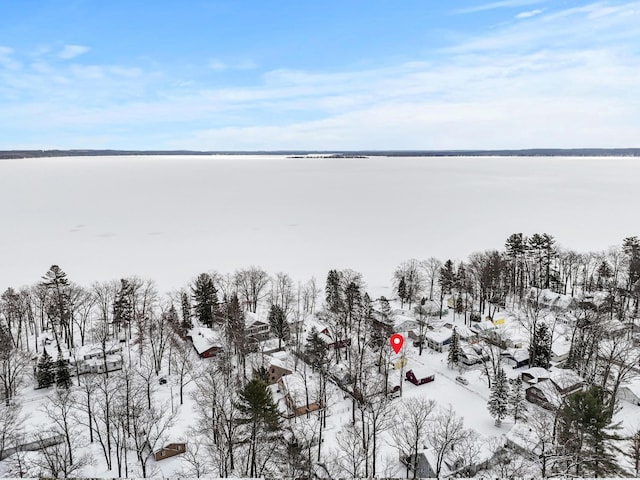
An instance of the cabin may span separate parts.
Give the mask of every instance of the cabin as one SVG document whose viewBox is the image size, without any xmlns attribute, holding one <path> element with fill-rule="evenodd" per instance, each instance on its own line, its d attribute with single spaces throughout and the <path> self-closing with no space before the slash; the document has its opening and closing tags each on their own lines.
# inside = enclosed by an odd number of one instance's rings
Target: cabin
<svg viewBox="0 0 640 480">
<path fill-rule="evenodd" d="M 550 372 L 549 379 L 554 385 L 559 393 L 563 396 L 569 395 L 577 391 L 581 390 L 584 384 L 584 380 L 576 373 L 572 370 L 568 369 L 555 369 Z"/>
<path fill-rule="evenodd" d="M 245 312 L 245 332 L 247 336 L 257 341 L 261 341 L 265 340 L 269 338 L 271 333 L 271 329 L 269 324 L 259 319 L 258 314 L 251 312 Z"/>
<path fill-rule="evenodd" d="M 575 308 L 576 302 L 573 296 L 556 293 L 549 289 L 540 289 L 535 287 L 531 287 L 528 293 L 527 299 L 530 304 L 541 308 L 545 308 L 557 312 L 563 312 Z"/>
<path fill-rule="evenodd" d="M 511 349 L 503 355 L 507 362 L 507 363 L 511 364 L 513 369 L 520 368 L 529 364 L 529 353 L 527 349 Z"/>
<path fill-rule="evenodd" d="M 453 330 L 443 327 L 437 330 L 427 331 L 424 336 L 426 344 L 432 349 L 439 352 L 443 352 L 448 345 L 450 344 L 452 335 L 453 335 Z"/>
<path fill-rule="evenodd" d="M 164 460 L 171 457 L 182 454 L 186 452 L 186 443 L 170 443 L 157 451 L 153 453 L 154 459 L 158 461 Z"/>
<path fill-rule="evenodd" d="M 411 369 L 406 372 L 405 376 L 405 380 L 410 382 L 417 386 L 432 382 L 435 378 L 435 374 L 428 374 L 424 371 L 419 370 L 415 369 Z"/>
<path fill-rule="evenodd" d="M 547 369 L 540 367 L 532 367 L 528 369 L 521 372 L 521 378 L 525 385 L 531 385 L 539 383 L 541 381 L 546 380 L 550 378 L 550 373 Z"/>
<path fill-rule="evenodd" d="M 268 368 L 269 381 L 267 383 L 272 384 L 278 383 L 281 377 L 292 374 L 292 370 L 287 367 L 281 360 L 273 358 L 271 361 Z"/>
<path fill-rule="evenodd" d="M 222 349 L 222 342 L 219 334 L 210 328 L 204 327 L 191 329 L 187 334 L 187 336 L 191 341 L 198 355 L 202 358 L 206 358 L 215 357 Z"/>
<path fill-rule="evenodd" d="M 288 410 L 288 414 L 283 415 L 288 418 L 291 418 L 322 409 L 322 404 L 312 400 L 313 396 L 312 390 L 307 391 L 304 379 L 299 373 L 293 374 L 281 377 L 277 383 L 277 392 L 283 395 L 284 402 Z M 310 400 L 307 402 L 307 397 Z"/>
<path fill-rule="evenodd" d="M 351 338 L 345 339 L 334 339 L 333 335 L 330 333 L 328 328 L 324 328 L 319 334 L 319 338 L 326 344 L 328 348 L 333 349 L 348 348 L 351 344 Z"/>
<path fill-rule="evenodd" d="M 558 409 L 562 403 L 563 397 L 557 390 L 552 381 L 544 380 L 525 389 L 525 394 L 527 401 L 538 405 L 548 410 L 554 411 Z"/>
</svg>

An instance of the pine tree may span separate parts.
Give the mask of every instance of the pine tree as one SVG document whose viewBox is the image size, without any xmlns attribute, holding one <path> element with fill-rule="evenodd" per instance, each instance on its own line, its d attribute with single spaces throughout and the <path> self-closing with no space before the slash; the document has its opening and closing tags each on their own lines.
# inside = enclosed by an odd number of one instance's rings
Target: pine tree
<svg viewBox="0 0 640 480">
<path fill-rule="evenodd" d="M 50 386 L 54 383 L 55 379 L 55 373 L 53 361 L 51 357 L 45 347 L 43 354 L 40 359 L 37 366 L 37 380 L 39 388 L 45 388 Z"/>
<path fill-rule="evenodd" d="M 210 275 L 203 273 L 198 276 L 192 289 L 193 298 L 195 303 L 194 308 L 196 316 L 201 324 L 211 328 L 216 319 L 219 307 L 217 293 L 213 280 Z"/>
<path fill-rule="evenodd" d="M 379 299 L 381 312 L 384 321 L 389 321 L 391 318 L 392 312 L 391 307 L 387 298 L 383 296 L 382 295 Z"/>
<path fill-rule="evenodd" d="M 113 324 L 119 329 L 123 327 L 126 328 L 130 325 L 133 319 L 133 315 L 134 311 L 132 302 L 133 290 L 133 285 L 126 279 L 121 279 L 121 285 L 119 291 L 117 292 L 113 307 Z"/>
<path fill-rule="evenodd" d="M 280 422 L 280 415 L 267 384 L 261 378 L 254 378 L 247 383 L 239 393 L 239 401 L 237 406 L 240 413 L 239 424 L 247 426 L 245 442 L 249 444 L 248 459 L 249 457 L 249 477 L 256 477 L 257 469 L 257 446 L 264 441 L 264 436 L 270 436 L 279 431 L 281 427 Z"/>
<path fill-rule="evenodd" d="M 557 437 L 559 444 L 563 446 L 564 453 L 580 461 L 574 462 L 574 472 L 575 476 L 597 477 L 616 476 L 621 473 L 618 461 L 620 435 L 614 432 L 621 429 L 621 422 L 613 423 L 611 410 L 608 406 L 608 393 L 598 386 L 591 386 L 588 390 L 576 392 L 566 397 L 563 405 L 558 412 L 558 428 Z"/>
<path fill-rule="evenodd" d="M 407 295 L 406 284 L 404 276 L 402 276 L 398 284 L 398 290 L 397 292 L 399 297 L 401 301 L 401 307 L 402 309 L 404 305 L 404 301 L 407 299 Z"/>
<path fill-rule="evenodd" d="M 337 314 L 342 310 L 342 305 L 343 305 L 340 273 L 336 270 L 330 270 L 327 277 L 325 291 L 326 308 L 332 313 Z"/>
<path fill-rule="evenodd" d="M 533 337 L 529 348 L 530 364 L 533 367 L 549 368 L 551 355 L 551 339 L 548 327 L 545 323 L 541 323 L 535 328 Z"/>
<path fill-rule="evenodd" d="M 454 327 L 452 334 L 451 341 L 449 346 L 448 357 L 448 364 L 449 368 L 453 368 L 453 367 L 458 365 L 459 361 L 460 354 L 460 350 L 459 335 Z"/>
<path fill-rule="evenodd" d="M 503 419 L 508 415 L 508 395 L 509 397 L 508 381 L 505 373 L 501 366 L 499 367 L 496 373 L 491 389 L 490 398 L 488 404 L 488 409 L 490 413 L 495 419 L 495 425 L 500 427 Z"/>
<path fill-rule="evenodd" d="M 59 388 L 69 389 L 71 385 L 71 378 L 68 363 L 63 357 L 59 356 L 55 364 L 55 376 L 56 386 Z"/>
<path fill-rule="evenodd" d="M 181 327 L 184 333 L 193 328 L 191 320 L 191 307 L 188 294 L 184 291 L 181 296 L 182 321 Z"/>
<path fill-rule="evenodd" d="M 522 420 L 525 418 L 524 414 L 526 411 L 526 405 L 524 392 L 522 379 L 518 375 L 512 385 L 508 400 L 509 410 L 510 413 L 513 417 L 515 424 L 518 420 Z"/>
<path fill-rule="evenodd" d="M 272 330 L 278 339 L 278 346 L 279 351 L 282 347 L 282 341 L 288 339 L 290 331 L 286 316 L 284 312 L 280 306 L 275 304 L 271 305 L 268 317 L 268 321 L 270 325 Z"/>
</svg>

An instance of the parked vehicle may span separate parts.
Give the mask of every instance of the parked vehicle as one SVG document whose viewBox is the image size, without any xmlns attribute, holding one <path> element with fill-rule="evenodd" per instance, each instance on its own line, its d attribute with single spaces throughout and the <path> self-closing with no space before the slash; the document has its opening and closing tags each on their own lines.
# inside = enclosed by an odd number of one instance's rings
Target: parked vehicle
<svg viewBox="0 0 640 480">
<path fill-rule="evenodd" d="M 425 384 L 434 381 L 435 376 L 434 374 L 428 375 L 419 372 L 415 372 L 412 370 L 408 370 L 405 375 L 405 380 L 410 382 L 417 386 Z"/>
<path fill-rule="evenodd" d="M 401 388 L 400 385 L 396 385 L 392 387 L 390 387 L 390 388 L 387 395 L 390 398 L 396 398 L 400 397 L 401 392 Z"/>
<path fill-rule="evenodd" d="M 166 378 L 163 377 L 159 379 L 159 384 L 163 385 L 167 383 L 167 382 Z"/>
<path fill-rule="evenodd" d="M 458 376 L 454 379 L 458 382 L 464 385 L 468 385 L 469 383 L 467 379 L 461 376 Z"/>
</svg>

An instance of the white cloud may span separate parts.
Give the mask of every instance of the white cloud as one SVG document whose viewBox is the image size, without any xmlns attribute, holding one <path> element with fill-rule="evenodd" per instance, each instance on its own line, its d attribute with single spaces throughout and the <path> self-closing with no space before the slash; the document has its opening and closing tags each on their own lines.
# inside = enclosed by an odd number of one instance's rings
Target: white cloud
<svg viewBox="0 0 640 480">
<path fill-rule="evenodd" d="M 0 128 L 75 133 L 67 141 L 70 148 L 83 141 L 75 132 L 87 130 L 87 139 L 97 129 L 122 135 L 122 141 L 113 146 L 134 148 L 133 141 L 143 148 L 244 149 L 362 149 L 501 148 L 616 146 L 636 146 L 640 122 L 635 107 L 640 96 L 640 57 L 636 54 L 640 38 L 637 1 L 613 9 L 601 3 L 532 16 L 529 22 L 513 22 L 424 57 L 385 67 L 330 72 L 277 69 L 266 73 L 251 87 L 204 88 L 195 77 L 186 83 L 176 76 L 108 65 L 36 65 L 15 74 L 0 75 L 1 92 L 19 99 L 23 91 L 27 100 L 1 106 Z M 215 60 L 210 68 L 227 69 L 234 65 Z M 135 138 L 127 132 L 137 131 Z"/>
<path fill-rule="evenodd" d="M 65 45 L 63 49 L 59 52 L 58 57 L 62 59 L 67 60 L 75 58 L 89 51 L 90 49 L 89 47 L 78 45 Z"/>
<path fill-rule="evenodd" d="M 489 3 L 480 4 L 472 7 L 457 10 L 455 13 L 462 14 L 475 13 L 490 10 L 504 8 L 514 8 L 536 4 L 544 2 L 546 0 L 503 0 Z"/>
<path fill-rule="evenodd" d="M 534 10 L 533 10 L 522 12 L 516 15 L 515 18 L 519 19 L 523 19 L 532 17 L 540 14 L 544 11 L 540 9 L 536 9 Z"/>
<path fill-rule="evenodd" d="M 248 70 L 257 68 L 257 65 L 252 61 L 248 60 L 234 63 L 230 63 L 224 62 L 218 59 L 212 59 L 208 65 L 210 69 L 215 70 L 221 71 L 228 70 Z"/>
</svg>

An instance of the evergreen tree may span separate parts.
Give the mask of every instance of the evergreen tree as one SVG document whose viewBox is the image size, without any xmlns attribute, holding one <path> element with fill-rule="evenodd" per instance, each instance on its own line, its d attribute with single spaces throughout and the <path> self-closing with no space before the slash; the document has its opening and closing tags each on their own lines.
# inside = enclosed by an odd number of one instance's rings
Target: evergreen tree
<svg viewBox="0 0 640 480">
<path fill-rule="evenodd" d="M 123 327 L 126 328 L 130 325 L 133 319 L 134 308 L 132 303 L 133 289 L 134 287 L 132 283 L 126 279 L 121 279 L 121 285 L 119 291 L 117 292 L 113 307 L 113 324 L 119 329 Z"/>
<path fill-rule="evenodd" d="M 184 333 L 193 328 L 191 317 L 191 307 L 188 294 L 184 291 L 181 296 L 182 323 L 181 326 Z"/>
<path fill-rule="evenodd" d="M 590 477 L 612 477 L 620 474 L 621 470 L 617 462 L 617 457 L 620 452 L 618 443 L 621 438 L 615 431 L 621 428 L 619 423 L 612 423 L 612 412 L 608 406 L 607 393 L 598 386 L 593 386 L 587 390 L 575 392 L 567 397 L 558 413 L 558 422 L 557 441 L 565 454 L 576 460 L 571 462 L 574 466 L 570 469 L 575 476 Z"/>
<path fill-rule="evenodd" d="M 282 349 L 282 341 L 288 339 L 290 331 L 286 316 L 282 308 L 276 304 L 272 304 L 269 311 L 268 320 L 272 330 L 278 339 L 278 349 Z"/>
<path fill-rule="evenodd" d="M 326 343 L 321 340 L 319 336 L 319 333 L 315 327 L 312 327 L 306 341 L 306 346 L 305 353 L 310 364 L 315 368 L 319 369 L 324 368 L 328 361 L 329 355 L 329 351 Z"/>
<path fill-rule="evenodd" d="M 398 291 L 397 291 L 399 299 L 401 300 L 401 308 L 403 308 L 405 300 L 407 299 L 407 295 L 406 284 L 404 276 L 402 276 L 398 284 Z"/>
<path fill-rule="evenodd" d="M 459 336 L 455 328 L 454 327 L 452 334 L 451 341 L 449 346 L 448 357 L 448 365 L 450 369 L 459 364 L 460 351 L 460 347 Z"/>
<path fill-rule="evenodd" d="M 513 417 L 515 424 L 518 420 L 522 420 L 525 418 L 524 414 L 526 411 L 526 404 L 522 380 L 520 376 L 518 376 L 513 383 L 511 389 L 508 400 L 509 410 L 510 413 Z"/>
<path fill-rule="evenodd" d="M 249 444 L 248 456 L 249 460 L 249 477 L 257 477 L 257 446 L 280 430 L 280 416 L 267 384 L 261 378 L 254 378 L 247 383 L 239 393 L 239 401 L 237 405 L 240 414 L 239 423 L 247 427 L 244 441 Z"/>
<path fill-rule="evenodd" d="M 206 326 L 211 327 L 216 319 L 219 307 L 217 293 L 213 280 L 210 275 L 203 273 L 198 276 L 192 289 L 193 298 L 195 303 L 194 308 L 196 316 L 201 324 Z"/>
<path fill-rule="evenodd" d="M 551 355 L 551 338 L 548 327 L 543 321 L 535 328 L 531 343 L 529 347 L 529 355 L 531 367 L 536 367 L 549 368 Z"/>
<path fill-rule="evenodd" d="M 336 270 L 330 270 L 327 277 L 325 291 L 326 308 L 331 312 L 337 315 L 337 314 L 341 312 L 343 302 L 342 297 L 341 278 L 340 273 Z"/>
<path fill-rule="evenodd" d="M 500 427 L 503 419 L 508 415 L 508 400 L 509 394 L 508 381 L 505 373 L 501 366 L 499 367 L 494 378 L 491 389 L 490 398 L 488 404 L 489 413 L 495 418 L 495 425 Z"/>
<path fill-rule="evenodd" d="M 388 321 L 391 319 L 392 313 L 391 307 L 387 298 L 383 296 L 382 295 L 379 299 L 380 305 L 380 310 L 384 321 Z"/>
<path fill-rule="evenodd" d="M 58 356 L 58 358 L 55 364 L 55 376 L 56 386 L 59 388 L 69 389 L 71 385 L 71 377 L 68 362 L 62 356 Z"/>
<path fill-rule="evenodd" d="M 55 373 L 53 361 L 51 357 L 47 351 L 44 347 L 44 351 L 38 363 L 37 368 L 37 380 L 39 388 L 45 388 L 51 386 L 55 381 Z"/>
</svg>

